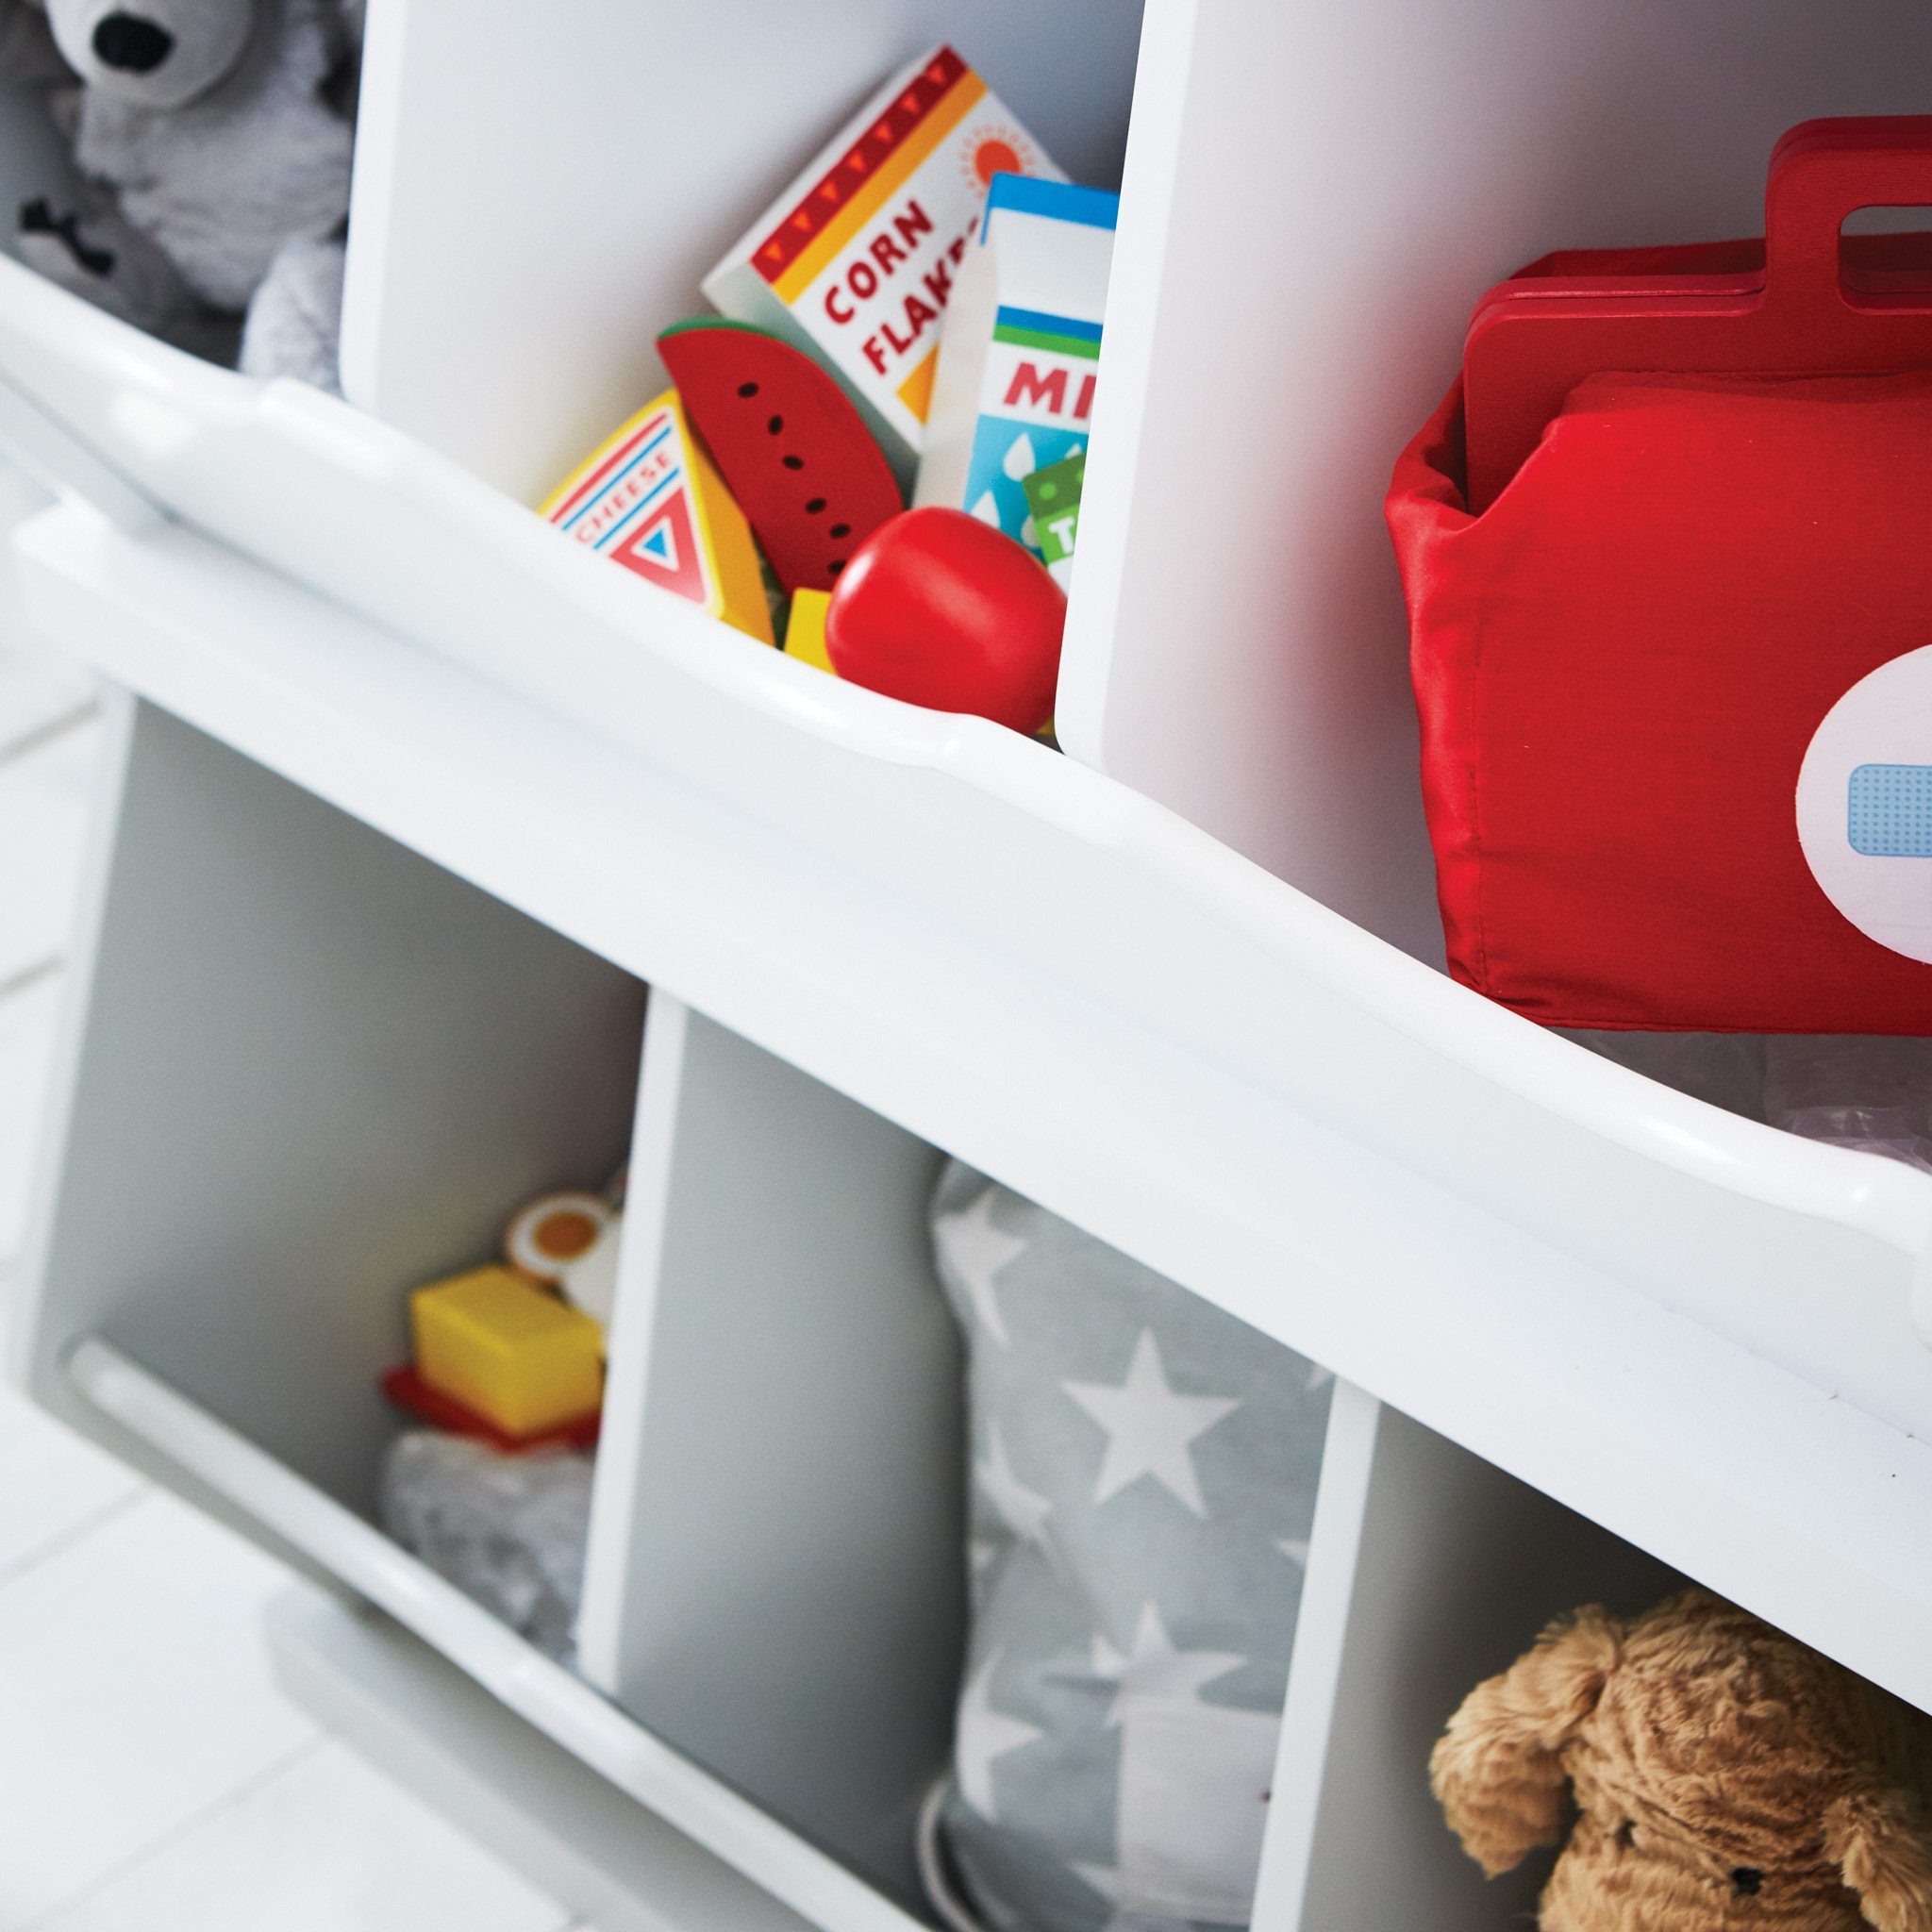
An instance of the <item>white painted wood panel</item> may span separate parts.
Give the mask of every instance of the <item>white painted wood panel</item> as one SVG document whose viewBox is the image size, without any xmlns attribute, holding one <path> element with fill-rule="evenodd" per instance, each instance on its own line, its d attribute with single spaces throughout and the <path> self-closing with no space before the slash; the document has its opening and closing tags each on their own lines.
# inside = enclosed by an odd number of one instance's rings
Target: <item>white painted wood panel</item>
<svg viewBox="0 0 1932 1932">
<path fill-rule="evenodd" d="M 933 1274 L 924 1211 L 940 1160 L 933 1148 L 661 993 L 654 1002 L 591 1542 L 581 1652 L 586 1674 L 652 1729 L 916 1909 L 913 1821 L 949 1746 L 963 1636 L 965 1488 L 961 1347 Z"/>
<path fill-rule="evenodd" d="M 910 1932 L 917 1922 L 838 1863 L 634 1722 L 567 1668 L 529 1647 L 489 1612 L 348 1509 L 201 1407 L 104 1341 L 87 1340 L 75 1348 L 69 1372 L 76 1396 L 171 1473 L 173 1485 L 203 1496 L 249 1524 L 254 1535 L 300 1557 L 316 1574 L 387 1612 L 428 1641 L 502 1703 L 666 1822 L 828 1932 Z"/>
<path fill-rule="evenodd" d="M 697 284 L 858 106 L 899 67 L 948 38 L 1067 171 L 1098 186 L 1117 184 L 1139 33 L 1140 0 L 710 0 L 701 6 L 581 0 L 566 8 L 532 8 L 521 0 L 373 0 L 344 330 L 345 388 L 354 400 L 525 501 L 534 500 L 663 383 L 653 338 L 673 321 L 708 310 Z"/>
</svg>

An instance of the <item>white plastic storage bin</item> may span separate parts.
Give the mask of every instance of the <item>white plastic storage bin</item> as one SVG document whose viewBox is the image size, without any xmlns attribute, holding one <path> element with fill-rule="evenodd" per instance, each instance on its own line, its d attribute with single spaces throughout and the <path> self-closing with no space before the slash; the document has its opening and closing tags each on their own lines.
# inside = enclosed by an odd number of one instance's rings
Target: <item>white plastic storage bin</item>
<svg viewBox="0 0 1932 1932">
<path fill-rule="evenodd" d="M 99 852 L 85 944 L 85 1021 L 66 1044 L 59 1170 L 45 1199 L 25 1374 L 42 1402 L 315 1574 L 377 1605 L 657 1820 L 658 1864 L 632 1883 L 729 1903 L 734 1872 L 828 1932 L 902 1932 L 924 1912 L 913 1871 L 914 1812 L 946 1754 L 958 1682 L 964 1555 L 959 1345 L 930 1264 L 925 1211 L 940 1157 L 926 1141 L 714 1023 L 514 908 L 154 706 L 119 704 L 109 717 L 116 834 Z M 1488 1924 L 1495 1901 L 1446 1845 L 1422 1782 L 1428 1739 L 1462 1677 L 1490 1665 L 1500 1636 L 1579 1591 L 1640 1602 L 1660 1572 L 1488 1465 L 1344 1386 L 1336 1396 L 1262 1877 L 1268 1923 L 1326 1926 L 1340 1874 L 1374 1841 L 1383 1856 L 1351 1922 L 1368 1927 L 1400 1897 L 1449 1926 Z M 378 1456 L 402 1424 L 374 1389 L 402 1347 L 406 1289 L 492 1250 L 507 1201 L 610 1166 L 629 1145 L 632 1171 L 575 1676 L 536 1653 L 377 1532 L 371 1520 Z M 366 1640 L 356 1653 L 417 1752 L 457 1720 L 432 1663 Z M 535 1746 L 499 1740 L 474 1772 L 509 1793 Z M 557 1832 L 608 1841 L 598 1808 Z"/>
</svg>

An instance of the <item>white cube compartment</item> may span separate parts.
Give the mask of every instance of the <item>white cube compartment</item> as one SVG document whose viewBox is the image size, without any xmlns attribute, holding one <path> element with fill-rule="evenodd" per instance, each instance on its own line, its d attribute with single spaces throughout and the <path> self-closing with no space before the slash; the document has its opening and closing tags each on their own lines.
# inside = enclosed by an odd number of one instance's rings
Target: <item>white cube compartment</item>
<svg viewBox="0 0 1932 1932">
<path fill-rule="evenodd" d="M 43 1311 L 22 1366 L 43 1401 L 73 1415 L 68 1357 L 83 1340 L 108 1343 L 357 1515 L 374 1517 L 379 1459 L 404 1421 L 378 1392 L 377 1378 L 408 1357 L 407 1291 L 494 1257 L 509 1212 L 547 1188 L 602 1184 L 627 1149 L 645 996 L 635 979 L 158 710 L 121 706 L 114 722 L 109 801 L 124 828 L 97 874 L 86 1036 L 67 1063 L 63 1162 L 41 1267 Z"/>
<path fill-rule="evenodd" d="M 1277 1815 L 1257 1898 L 1256 1924 L 1325 1932 L 1387 1932 L 1426 1903 L 1426 1924 L 1441 1932 L 1484 1932 L 1530 1922 L 1549 1861 L 1541 1856 L 1493 1882 L 1462 1852 L 1431 1796 L 1425 1770 L 1434 1742 L 1469 1690 L 1509 1665 L 1552 1619 L 1589 1603 L 1629 1615 L 1684 1587 L 1685 1579 L 1637 1549 L 1346 1384 L 1338 1388 L 1274 1788 Z"/>
<path fill-rule="evenodd" d="M 515 0 L 375 0 L 359 131 L 354 255 L 345 317 L 345 388 L 352 400 L 520 500 L 535 501 L 666 381 L 654 344 L 658 329 L 708 308 L 698 283 L 880 84 L 938 43 L 951 43 L 1074 179 L 1118 187 L 1140 42 L 1141 0 L 748 0 L 676 8 L 601 0 L 545 14 Z"/>
</svg>

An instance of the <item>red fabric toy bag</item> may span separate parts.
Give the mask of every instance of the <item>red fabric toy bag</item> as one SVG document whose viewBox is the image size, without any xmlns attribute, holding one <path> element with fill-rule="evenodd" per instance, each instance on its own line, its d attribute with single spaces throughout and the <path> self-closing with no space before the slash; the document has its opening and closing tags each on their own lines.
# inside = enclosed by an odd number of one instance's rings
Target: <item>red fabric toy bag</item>
<svg viewBox="0 0 1932 1932">
<path fill-rule="evenodd" d="M 1553 258 L 1485 298 L 1473 325 L 1462 383 L 1401 458 L 1388 506 L 1409 608 L 1427 810 L 1452 973 L 1465 983 L 1542 1023 L 1574 1027 L 1909 1034 L 1932 1031 L 1932 282 L 1924 239 L 1874 239 L 1839 247 L 1844 217 L 1865 205 L 1932 205 L 1932 121 L 1810 124 L 1787 137 L 1774 159 L 1765 244 Z"/>
</svg>

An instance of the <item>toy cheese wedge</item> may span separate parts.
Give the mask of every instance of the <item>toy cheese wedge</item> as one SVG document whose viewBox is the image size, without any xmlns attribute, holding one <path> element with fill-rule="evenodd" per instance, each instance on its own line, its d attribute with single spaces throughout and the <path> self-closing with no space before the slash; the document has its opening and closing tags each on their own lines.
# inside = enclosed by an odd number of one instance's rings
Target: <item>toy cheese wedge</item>
<svg viewBox="0 0 1932 1932">
<path fill-rule="evenodd" d="M 816 355 L 839 375 L 906 481 L 923 441 L 941 321 L 956 271 L 977 228 L 989 183 L 999 172 L 1063 178 L 1040 146 L 957 52 L 941 46 L 896 75 L 838 134 L 703 282 L 704 294 L 725 315 L 771 329 Z"/>
<path fill-rule="evenodd" d="M 675 391 L 666 391 L 623 425 L 576 470 L 541 508 L 546 519 L 576 541 L 768 644 L 774 641 L 759 561 L 749 525 L 691 430 Z"/>
<path fill-rule="evenodd" d="M 1922 264 L 1924 246 L 1881 249 L 1840 241 L 1845 220 L 1860 208 L 1932 206 L 1932 116 L 1808 121 L 1783 137 L 1771 158 L 1762 270 L 1695 275 L 1529 275 L 1499 285 L 1481 300 L 1472 321 L 1464 354 L 1468 497 L 1473 511 L 1486 510 L 1516 474 L 1579 381 L 1603 372 L 1787 375 L 1903 373 L 1932 368 L 1932 288 L 1923 274 L 1885 273 L 1893 260 Z M 1910 237 L 1857 238 L 1857 242 L 1905 243 Z"/>
</svg>

